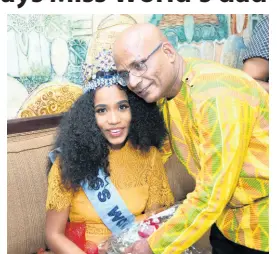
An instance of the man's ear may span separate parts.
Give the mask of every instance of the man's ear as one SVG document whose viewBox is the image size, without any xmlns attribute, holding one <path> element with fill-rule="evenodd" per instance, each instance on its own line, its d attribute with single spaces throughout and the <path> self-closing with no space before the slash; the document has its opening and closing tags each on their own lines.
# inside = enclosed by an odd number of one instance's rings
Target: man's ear
<svg viewBox="0 0 277 254">
<path fill-rule="evenodd" d="M 170 42 L 166 41 L 168 42 L 164 42 L 162 46 L 162 49 L 165 54 L 171 63 L 175 62 L 176 56 L 176 51 Z"/>
</svg>

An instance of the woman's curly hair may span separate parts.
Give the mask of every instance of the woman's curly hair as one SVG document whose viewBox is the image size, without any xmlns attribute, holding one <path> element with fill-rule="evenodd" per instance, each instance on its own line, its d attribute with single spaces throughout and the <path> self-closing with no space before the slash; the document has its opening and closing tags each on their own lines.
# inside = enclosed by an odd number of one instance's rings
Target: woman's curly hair
<svg viewBox="0 0 277 254">
<path fill-rule="evenodd" d="M 109 151 L 108 142 L 102 134 L 96 123 L 94 104 L 94 99 L 95 91 L 90 91 L 80 96 L 72 107 L 63 117 L 60 124 L 56 141 L 55 148 L 61 148 L 60 162 L 62 181 L 64 186 L 73 190 L 77 190 L 83 180 L 87 180 L 91 188 L 98 174 L 98 169 L 102 167 L 108 175 L 108 169 L 109 163 L 108 159 Z M 149 151 L 150 147 L 153 146 L 157 148 L 161 147 L 167 134 L 162 115 L 156 103 L 147 103 L 142 99 L 126 88 L 119 87 L 126 92 L 129 101 L 132 117 L 128 138 L 133 147 L 145 152 Z M 49 172 L 51 163 L 49 162 L 48 172 Z"/>
</svg>

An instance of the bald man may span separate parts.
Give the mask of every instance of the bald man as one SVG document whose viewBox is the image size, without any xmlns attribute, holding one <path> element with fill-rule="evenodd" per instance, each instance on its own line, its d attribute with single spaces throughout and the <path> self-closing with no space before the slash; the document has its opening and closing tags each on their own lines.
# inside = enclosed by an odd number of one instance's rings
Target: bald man
<svg viewBox="0 0 277 254">
<path fill-rule="evenodd" d="M 163 111 L 170 138 L 170 149 L 164 148 L 166 159 L 174 152 L 196 182 L 195 190 L 187 196 L 173 217 L 169 220 L 146 240 L 139 241 L 126 249 L 126 253 L 138 254 L 159 253 L 181 253 L 197 241 L 211 227 L 210 241 L 213 248 L 213 254 L 221 254 L 268 253 L 269 249 L 268 240 L 268 206 L 269 202 L 268 141 L 268 93 L 254 80 L 244 72 L 214 62 L 190 58 L 184 59 L 179 55 L 157 27 L 149 24 L 139 24 L 131 27 L 124 31 L 117 39 L 114 46 L 114 57 L 120 75 L 124 83 L 135 93 L 147 102 L 159 102 Z"/>
</svg>

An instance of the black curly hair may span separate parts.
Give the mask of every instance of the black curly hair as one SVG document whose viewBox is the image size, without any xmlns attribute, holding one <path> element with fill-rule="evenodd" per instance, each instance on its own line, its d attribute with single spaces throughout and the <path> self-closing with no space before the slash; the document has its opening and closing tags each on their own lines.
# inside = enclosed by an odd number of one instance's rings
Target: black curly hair
<svg viewBox="0 0 277 254">
<path fill-rule="evenodd" d="M 60 147 L 61 151 L 60 161 L 62 181 L 65 187 L 76 191 L 83 180 L 88 180 L 89 186 L 93 187 L 99 168 L 103 168 L 107 175 L 109 175 L 108 169 L 109 163 L 108 159 L 109 151 L 109 146 L 108 142 L 102 134 L 96 123 L 94 104 L 95 91 L 89 91 L 84 94 L 74 103 L 72 107 L 63 117 L 58 130 L 57 137 L 54 148 Z M 119 87 L 126 92 L 129 101 L 132 117 L 129 130 L 128 139 L 134 148 L 138 149 L 143 152 L 147 152 L 153 146 L 159 149 L 162 145 L 167 133 L 161 112 L 155 103 L 147 103 L 142 99 L 126 88 Z M 48 174 L 52 164 L 49 161 L 48 170 Z"/>
</svg>

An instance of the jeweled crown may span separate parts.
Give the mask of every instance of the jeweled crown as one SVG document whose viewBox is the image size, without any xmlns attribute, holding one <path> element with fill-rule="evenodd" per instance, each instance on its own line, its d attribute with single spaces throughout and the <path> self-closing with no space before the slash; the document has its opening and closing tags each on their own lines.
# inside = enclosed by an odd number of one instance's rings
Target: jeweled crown
<svg viewBox="0 0 277 254">
<path fill-rule="evenodd" d="M 108 86 L 108 87 L 115 84 L 120 84 L 121 86 L 125 86 L 124 83 L 121 78 L 117 73 L 115 63 L 114 63 L 112 51 L 104 49 L 96 56 L 93 64 L 90 64 L 84 63 L 82 67 L 83 69 L 84 85 L 83 89 L 85 93 L 86 92 L 90 90 L 96 90 L 96 89 L 104 86 Z"/>
</svg>

